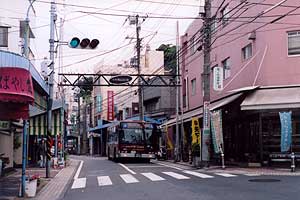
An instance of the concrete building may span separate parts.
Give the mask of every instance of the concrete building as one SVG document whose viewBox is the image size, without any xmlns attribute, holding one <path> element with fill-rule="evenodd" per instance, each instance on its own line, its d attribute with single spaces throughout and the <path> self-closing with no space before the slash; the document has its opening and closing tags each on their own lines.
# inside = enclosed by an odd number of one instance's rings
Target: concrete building
<svg viewBox="0 0 300 200">
<path fill-rule="evenodd" d="M 300 87 L 299 83 L 300 73 L 299 65 L 300 61 L 300 39 L 299 28 L 296 24 L 299 20 L 300 10 L 293 7 L 299 1 L 289 0 L 276 4 L 280 1 L 268 0 L 261 3 L 254 0 L 240 1 L 216 1 L 212 1 L 212 15 L 216 17 L 212 24 L 211 66 L 210 111 L 222 110 L 222 120 L 225 157 L 227 161 L 266 164 L 271 164 L 272 159 L 283 154 L 280 150 L 280 123 L 279 112 L 292 111 L 292 144 L 294 152 L 300 152 L 299 143 L 299 117 L 300 99 L 299 95 Z M 183 98 L 184 112 L 183 116 L 186 141 L 185 145 L 191 150 L 191 122 L 193 118 L 197 118 L 202 129 L 203 101 L 202 81 L 203 67 L 202 19 L 195 19 L 181 38 L 181 52 L 180 59 L 183 81 Z M 175 143 L 174 132 L 170 129 L 169 134 L 171 142 Z M 167 122 L 166 126 L 174 126 L 174 119 Z M 220 155 L 215 155 L 211 149 L 211 158 L 216 158 Z M 215 70 L 219 73 L 214 75 Z"/>
</svg>

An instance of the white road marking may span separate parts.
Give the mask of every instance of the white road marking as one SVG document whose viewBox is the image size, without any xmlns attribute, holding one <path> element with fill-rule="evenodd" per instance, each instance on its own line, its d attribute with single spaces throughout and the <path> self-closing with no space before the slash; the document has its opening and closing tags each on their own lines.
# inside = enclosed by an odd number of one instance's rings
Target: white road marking
<svg viewBox="0 0 300 200">
<path fill-rule="evenodd" d="M 128 168 L 128 167 L 121 163 L 118 164 L 123 167 L 125 169 L 132 174 L 137 174 L 132 170 Z"/>
<path fill-rule="evenodd" d="M 165 179 L 153 173 L 141 173 L 142 175 L 146 177 L 152 181 L 160 181 L 165 180 Z"/>
<path fill-rule="evenodd" d="M 79 175 L 83 165 L 84 160 L 83 162 L 81 159 L 80 164 L 78 168 L 74 177 L 74 179 L 77 179 Z"/>
<path fill-rule="evenodd" d="M 235 177 L 238 175 L 235 175 L 227 173 L 214 173 L 217 175 L 225 177 Z"/>
<path fill-rule="evenodd" d="M 189 179 L 191 178 L 186 176 L 173 172 L 161 172 L 163 173 L 177 179 Z"/>
<path fill-rule="evenodd" d="M 76 180 L 75 178 L 71 188 L 72 189 L 85 188 L 86 186 L 86 178 L 77 178 Z"/>
<path fill-rule="evenodd" d="M 98 176 L 97 178 L 98 182 L 98 185 L 101 186 L 112 185 L 112 184 L 111 180 L 109 176 Z"/>
<path fill-rule="evenodd" d="M 192 171 L 185 170 L 185 171 L 182 172 L 198 177 L 203 178 L 213 178 L 214 176 L 209 175 L 205 174 Z"/>
<path fill-rule="evenodd" d="M 184 169 L 170 165 L 165 164 L 161 163 L 156 163 L 156 164 L 164 166 L 175 169 L 182 171 L 184 170 Z"/>
<path fill-rule="evenodd" d="M 246 176 L 252 177 L 256 176 L 260 176 L 260 174 L 243 174 Z"/>
<path fill-rule="evenodd" d="M 120 177 L 127 183 L 133 183 L 140 182 L 130 174 L 121 174 Z"/>
</svg>

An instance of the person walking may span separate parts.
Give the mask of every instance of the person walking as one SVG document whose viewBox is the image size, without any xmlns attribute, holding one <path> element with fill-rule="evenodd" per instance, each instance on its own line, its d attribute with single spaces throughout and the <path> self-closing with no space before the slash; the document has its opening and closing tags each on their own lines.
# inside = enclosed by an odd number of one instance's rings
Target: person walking
<svg viewBox="0 0 300 200">
<path fill-rule="evenodd" d="M 45 167 L 46 163 L 46 144 L 44 140 L 45 139 L 42 139 L 39 146 L 40 162 L 40 167 L 43 168 Z"/>
</svg>

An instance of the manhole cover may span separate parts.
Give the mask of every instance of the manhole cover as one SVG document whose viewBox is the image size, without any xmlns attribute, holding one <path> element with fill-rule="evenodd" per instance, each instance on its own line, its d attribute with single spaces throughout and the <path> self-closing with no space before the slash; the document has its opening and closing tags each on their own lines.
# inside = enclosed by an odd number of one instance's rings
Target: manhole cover
<svg viewBox="0 0 300 200">
<path fill-rule="evenodd" d="M 250 179 L 249 182 L 264 182 L 262 183 L 267 182 L 280 182 L 280 180 L 278 179 Z"/>
</svg>

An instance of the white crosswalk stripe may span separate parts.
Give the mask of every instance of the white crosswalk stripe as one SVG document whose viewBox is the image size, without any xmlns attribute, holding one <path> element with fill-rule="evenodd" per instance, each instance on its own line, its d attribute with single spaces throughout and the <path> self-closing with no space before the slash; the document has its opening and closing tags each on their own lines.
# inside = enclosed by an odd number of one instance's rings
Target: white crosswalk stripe
<svg viewBox="0 0 300 200">
<path fill-rule="evenodd" d="M 135 183 L 139 182 L 133 175 L 129 174 L 121 174 L 120 177 L 127 183 Z"/>
<path fill-rule="evenodd" d="M 161 173 L 173 178 L 180 180 L 183 179 L 189 179 L 193 178 L 191 176 L 198 177 L 204 179 L 208 179 L 215 178 L 217 177 L 213 175 L 221 176 L 226 178 L 235 177 L 242 175 L 249 176 L 259 176 L 259 174 L 242 174 L 236 175 L 238 174 L 222 173 L 220 172 L 211 174 L 201 173 L 196 171 L 188 170 L 184 170 L 179 173 L 170 171 L 164 172 L 159 172 L 155 173 L 149 172 L 139 173 L 151 181 L 155 182 L 156 181 L 161 181 L 168 180 L 168 179 L 159 175 Z M 110 186 L 117 183 L 116 179 L 113 184 L 112 177 L 108 176 L 97 176 L 96 179 L 97 177 L 98 186 L 101 187 L 106 186 Z M 87 178 L 83 177 L 85 178 L 78 178 L 74 179 L 74 181 L 71 187 L 71 189 L 81 189 L 86 187 L 86 184 Z M 120 174 L 121 179 L 127 184 L 141 182 L 134 176 L 138 176 L 139 175 L 127 174 Z M 190 176 L 186 176 L 182 174 L 182 173 L 190 175 Z"/>
<path fill-rule="evenodd" d="M 184 175 L 173 172 L 161 172 L 163 173 L 177 179 L 190 179 L 190 177 L 184 176 Z"/>
<path fill-rule="evenodd" d="M 182 172 L 198 177 L 203 178 L 213 178 L 214 176 L 209 175 L 197 172 L 185 170 L 185 171 Z"/>
<path fill-rule="evenodd" d="M 103 186 L 112 185 L 112 182 L 109 176 L 99 176 L 97 177 L 98 183 L 99 186 Z"/>
<path fill-rule="evenodd" d="M 71 189 L 75 189 L 84 188 L 86 187 L 86 178 L 76 178 L 78 179 L 74 179 L 74 181 L 72 185 Z"/>
<path fill-rule="evenodd" d="M 146 177 L 152 181 L 160 181 L 165 180 L 165 179 L 153 173 L 141 173 L 142 175 Z"/>
<path fill-rule="evenodd" d="M 226 173 L 214 173 L 217 175 L 225 177 L 236 177 L 237 175 Z"/>
</svg>

